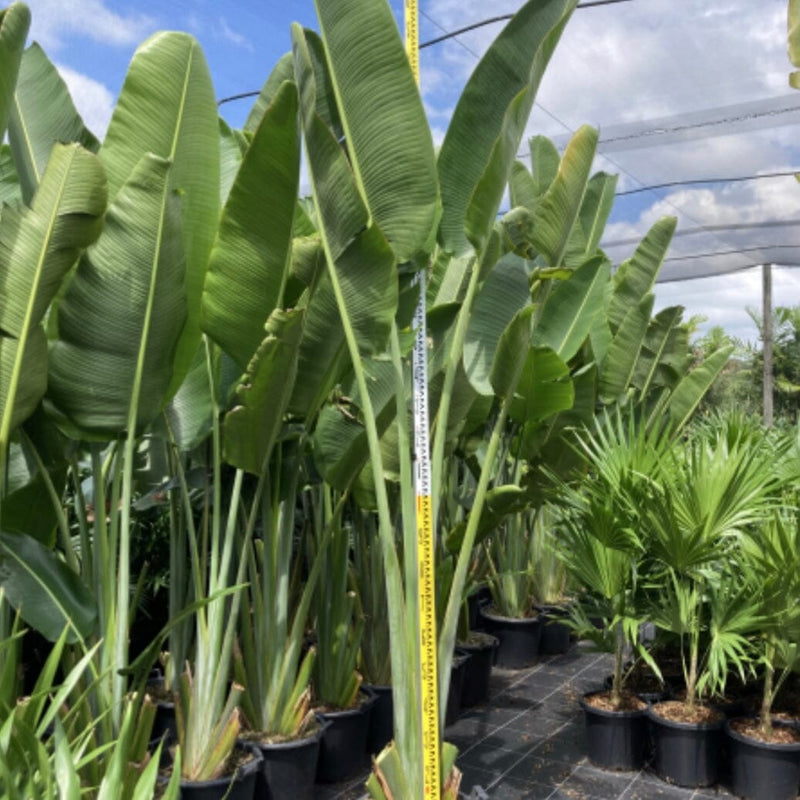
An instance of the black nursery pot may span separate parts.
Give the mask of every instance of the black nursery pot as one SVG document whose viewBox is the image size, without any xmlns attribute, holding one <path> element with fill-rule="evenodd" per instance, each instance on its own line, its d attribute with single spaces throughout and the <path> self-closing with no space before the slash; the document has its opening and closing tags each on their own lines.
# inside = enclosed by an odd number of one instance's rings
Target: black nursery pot
<svg viewBox="0 0 800 800">
<path fill-rule="evenodd" d="M 314 793 L 314 785 L 321 739 L 329 723 L 320 719 L 318 728 L 311 733 L 299 739 L 271 744 L 256 743 L 263 757 L 262 768 L 256 779 L 255 796 L 259 800 L 312 800 Z"/>
<path fill-rule="evenodd" d="M 489 698 L 491 670 L 494 659 L 494 655 L 499 643 L 498 639 L 490 634 L 480 633 L 472 633 L 475 641 L 458 645 L 457 652 L 469 655 L 470 658 L 466 665 L 461 694 L 461 707 L 468 708 L 486 702 Z"/>
<path fill-rule="evenodd" d="M 480 614 L 484 624 L 485 630 L 493 635 L 499 640 L 495 663 L 500 667 L 512 669 L 519 669 L 531 666 L 536 663 L 539 652 L 539 644 L 541 636 L 542 622 L 538 615 L 533 617 L 520 619 L 504 617 L 493 614 L 490 607 L 480 609 Z"/>
<path fill-rule="evenodd" d="M 461 697 L 466 673 L 471 657 L 467 654 L 459 654 L 456 652 L 452 661 L 450 682 L 445 713 L 445 726 L 450 726 L 456 722 L 461 711 L 462 703 Z"/>
<path fill-rule="evenodd" d="M 255 794 L 256 779 L 262 769 L 262 756 L 258 747 L 248 742 L 239 742 L 236 747 L 247 752 L 252 756 L 250 760 L 238 767 L 233 775 L 206 781 L 180 781 L 180 800 L 238 800 L 253 800 Z"/>
<path fill-rule="evenodd" d="M 165 745 L 174 744 L 177 740 L 177 730 L 175 706 L 174 702 L 159 700 L 157 703 L 156 712 L 152 729 L 151 738 L 156 740 L 165 739 Z"/>
<path fill-rule="evenodd" d="M 392 739 L 394 734 L 393 717 L 394 708 L 392 690 L 391 685 L 382 685 L 370 684 L 365 686 L 377 696 L 372 708 L 367 746 L 368 753 L 376 757 Z"/>
<path fill-rule="evenodd" d="M 736 731 L 731 725 L 732 720 L 727 720 L 724 726 L 731 758 L 731 788 L 736 795 L 747 800 L 795 800 L 800 784 L 800 743 L 773 744 L 756 740 Z"/>
<path fill-rule="evenodd" d="M 469 626 L 470 631 L 481 630 L 483 623 L 480 617 L 480 609 L 491 602 L 491 593 L 487 586 L 483 586 L 471 594 L 467 599 Z"/>
<path fill-rule="evenodd" d="M 653 766 L 657 774 L 665 781 L 681 786 L 697 788 L 714 785 L 719 778 L 720 754 L 723 735 L 722 730 L 724 719 L 708 723 L 689 723 L 669 720 L 657 715 L 658 704 L 648 707 L 647 711 L 654 750 Z"/>
<path fill-rule="evenodd" d="M 316 779 L 320 783 L 331 783 L 343 781 L 354 777 L 369 765 L 369 756 L 367 744 L 369 734 L 372 709 L 377 696 L 371 691 L 362 687 L 363 702 L 355 708 L 342 711 L 317 713 L 319 717 L 330 722 L 321 739 Z"/>
<path fill-rule="evenodd" d="M 569 650 L 571 629 L 562 621 L 570 615 L 565 607 L 556 605 L 537 605 L 536 607 L 542 621 L 542 627 L 538 653 L 548 655 L 565 653 Z"/>
<path fill-rule="evenodd" d="M 647 723 L 646 709 L 626 711 L 613 711 L 597 708 L 587 703 L 586 699 L 603 692 L 592 692 L 583 697 L 581 703 L 585 718 L 587 739 L 587 754 L 590 761 L 597 766 L 605 769 L 630 771 L 642 769 L 645 760 Z"/>
</svg>

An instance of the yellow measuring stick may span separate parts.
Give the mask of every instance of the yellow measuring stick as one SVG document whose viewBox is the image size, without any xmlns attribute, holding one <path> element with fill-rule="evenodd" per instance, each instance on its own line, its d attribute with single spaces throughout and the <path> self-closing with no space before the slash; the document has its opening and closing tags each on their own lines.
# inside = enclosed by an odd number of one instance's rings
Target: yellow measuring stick
<svg viewBox="0 0 800 800">
<path fill-rule="evenodd" d="M 440 800 L 439 717 L 436 616 L 435 609 L 435 537 L 432 510 L 427 378 L 427 344 L 425 298 L 425 271 L 419 274 L 420 298 L 413 320 L 417 330 L 413 354 L 415 474 L 418 578 L 421 712 L 423 778 L 423 800 Z M 419 83 L 418 16 L 417 0 L 405 0 L 405 17 L 406 49 L 415 80 Z"/>
</svg>

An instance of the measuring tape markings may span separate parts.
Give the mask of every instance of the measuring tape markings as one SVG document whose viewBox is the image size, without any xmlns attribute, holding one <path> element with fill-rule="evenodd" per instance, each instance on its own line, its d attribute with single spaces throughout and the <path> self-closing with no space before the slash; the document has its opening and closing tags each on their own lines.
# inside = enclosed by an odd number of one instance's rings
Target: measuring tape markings
<svg viewBox="0 0 800 800">
<path fill-rule="evenodd" d="M 435 561 L 434 546 L 435 538 L 432 511 L 427 374 L 427 343 L 425 293 L 425 269 L 416 275 L 420 295 L 414 318 L 416 335 L 412 356 L 415 464 L 418 584 L 421 710 L 423 776 L 423 797 L 427 800 L 440 800 L 439 715 L 435 594 Z M 419 84 L 418 17 L 416 0 L 405 0 L 405 25 L 407 54 L 415 81 Z"/>
</svg>

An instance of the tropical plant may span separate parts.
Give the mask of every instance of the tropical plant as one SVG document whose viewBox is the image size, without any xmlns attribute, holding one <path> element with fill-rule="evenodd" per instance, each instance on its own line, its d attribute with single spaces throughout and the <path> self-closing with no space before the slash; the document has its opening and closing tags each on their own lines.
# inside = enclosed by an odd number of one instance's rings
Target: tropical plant
<svg viewBox="0 0 800 800">
<path fill-rule="evenodd" d="M 635 415 L 618 413 L 600 418 L 593 429 L 579 434 L 577 446 L 587 465 L 587 477 L 578 485 L 561 480 L 557 496 L 564 507 L 561 521 L 563 544 L 560 554 L 573 580 L 585 593 L 573 608 L 573 624 L 580 634 L 615 654 L 611 701 L 616 709 L 623 704 L 624 659 L 627 651 L 632 650 L 657 670 L 651 658 L 639 641 L 639 626 L 647 619 L 639 583 L 646 545 L 641 529 L 641 517 L 655 490 L 653 478 L 661 461 L 669 451 L 671 437 L 661 429 L 648 429 Z M 589 616 L 599 614 L 605 623 L 601 629 L 593 625 Z"/>
<path fill-rule="evenodd" d="M 787 677 L 800 666 L 800 608 L 797 601 L 800 596 L 800 524 L 795 504 L 774 511 L 762 526 L 752 529 L 743 537 L 739 567 L 747 585 L 758 600 L 757 621 L 751 634 L 755 636 L 757 657 L 763 668 L 763 687 L 759 718 L 760 732 L 768 739 L 772 733 L 772 709 L 775 699 Z"/>
<path fill-rule="evenodd" d="M 319 487 L 314 505 L 315 550 L 320 549 L 315 558 L 321 558 L 321 570 L 326 578 L 317 584 L 314 609 L 317 656 L 313 676 L 314 695 L 317 703 L 329 710 L 351 709 L 357 702 L 362 677 L 356 669 L 365 621 L 360 614 L 350 563 L 350 527 L 342 524 L 342 504 L 335 508 L 330 487 L 323 485 Z M 326 550 L 321 552 L 322 538 L 330 525 L 331 530 L 330 541 Z"/>
<path fill-rule="evenodd" d="M 543 605 L 563 605 L 569 598 L 568 579 L 563 560 L 560 555 L 564 544 L 559 535 L 560 525 L 560 517 L 556 506 L 550 504 L 539 507 L 532 515 L 529 523 L 531 531 L 532 573 L 532 589 L 535 601 Z"/>
<path fill-rule="evenodd" d="M 748 635 L 759 613 L 751 592 L 739 585 L 737 554 L 742 536 L 751 528 L 762 525 L 781 501 L 781 490 L 790 478 L 790 470 L 776 468 L 786 457 L 792 443 L 785 438 L 772 437 L 755 422 L 736 415 L 718 418 L 698 428 L 680 448 L 675 448 L 660 462 L 656 490 L 642 510 L 640 523 L 651 560 L 648 578 L 657 588 L 650 617 L 657 626 L 680 636 L 686 686 L 686 704 L 693 709 L 703 694 L 721 692 L 730 668 L 743 674 L 748 661 Z"/>
</svg>

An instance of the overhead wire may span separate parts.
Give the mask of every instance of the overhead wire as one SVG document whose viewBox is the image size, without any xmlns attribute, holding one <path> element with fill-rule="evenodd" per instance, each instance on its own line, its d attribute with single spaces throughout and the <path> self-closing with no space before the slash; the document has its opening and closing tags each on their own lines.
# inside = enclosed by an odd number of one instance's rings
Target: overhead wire
<svg viewBox="0 0 800 800">
<path fill-rule="evenodd" d="M 471 31 L 493 24 L 510 20 L 515 14 L 504 14 L 482 20 L 452 31 L 446 31 L 442 36 L 429 40 L 419 45 L 419 49 L 426 48 Z M 586 0 L 587 2 L 579 3 L 576 8 L 580 9 L 596 7 L 616 4 L 624 2 L 630 2 L 633 0 Z M 429 19 L 429 21 L 433 22 L 423 11 L 422 15 Z M 434 23 L 443 30 L 438 24 Z"/>
<path fill-rule="evenodd" d="M 480 61 L 481 56 L 460 39 L 458 35 L 462 30 L 452 32 L 448 31 L 428 14 L 424 11 L 420 11 L 421 15 L 437 28 L 446 34 L 431 42 L 436 43 L 451 38 L 461 47 Z M 575 130 L 537 100 L 533 105 L 572 135 Z M 602 156 L 618 170 L 636 183 L 642 184 L 642 181 L 606 153 Z M 665 202 L 689 221 L 702 228 L 703 224 L 676 205 L 668 199 Z M 721 237 L 717 236 L 720 241 L 727 245 L 731 244 Z M 467 26 L 470 31 L 481 25 Z M 587 4 L 579 4 L 578 8 L 587 7 Z M 596 3 L 602 5 L 612 4 L 607 2 Z M 647 188 L 643 187 L 642 192 Z M 496 20 L 501 18 L 492 18 Z"/>
<path fill-rule="evenodd" d="M 419 13 L 442 32 L 441 36 L 427 40 L 418 46 L 421 50 L 451 39 L 476 59 L 480 60 L 481 56 L 458 37 L 463 34 L 495 23 L 507 21 L 512 18 L 513 14 L 500 15 L 482 20 L 455 30 L 447 30 L 422 9 Z M 642 186 L 617 193 L 617 197 L 650 191 L 655 194 L 657 190 L 674 186 L 741 182 L 782 176 L 795 175 L 793 170 L 749 176 L 737 176 L 732 178 L 694 179 Z M 722 226 L 707 226 L 667 199 L 667 204 L 689 221 L 695 223 L 698 227 L 684 233 L 708 232 L 726 244 L 730 244 L 715 232 L 726 228 Z M 538 101 L 534 101 L 536 107 L 570 134 L 574 133 L 574 129 Z M 606 6 L 629 2 L 634 0 L 586 0 L 577 5 L 578 9 Z M 607 154 L 603 154 L 604 158 L 623 174 L 637 183 L 642 184 L 640 179 Z M 250 91 L 222 98 L 218 102 L 218 106 L 237 100 L 258 96 L 260 91 Z M 682 130 L 707 126 L 707 122 L 682 126 Z M 652 135 L 652 131 L 643 131 L 626 138 L 636 138 L 648 135 Z M 729 255 L 746 252 L 741 250 L 723 251 Z M 529 159 L 530 154 L 520 153 L 517 157 Z"/>
</svg>

